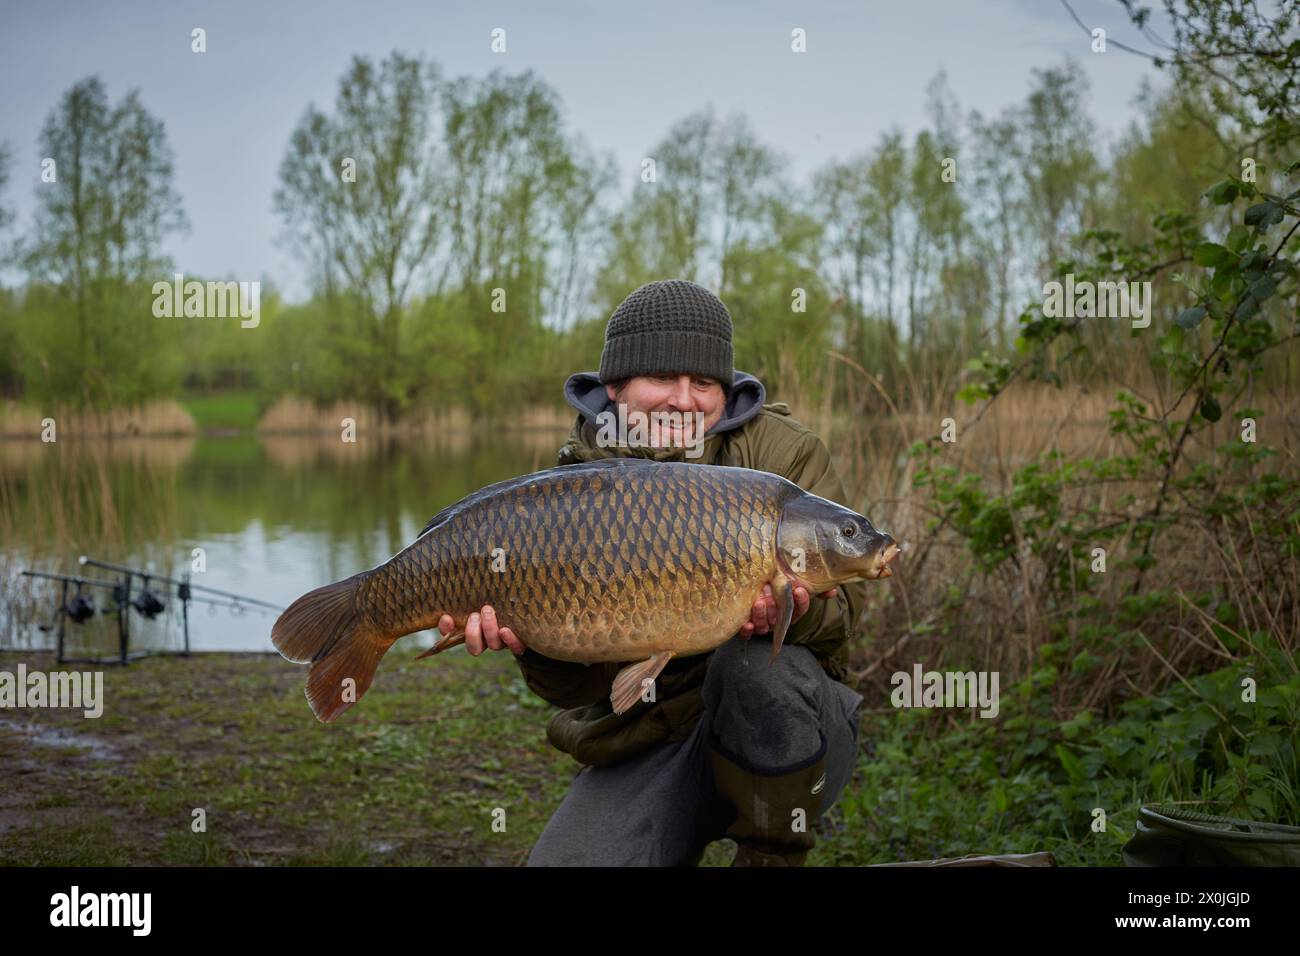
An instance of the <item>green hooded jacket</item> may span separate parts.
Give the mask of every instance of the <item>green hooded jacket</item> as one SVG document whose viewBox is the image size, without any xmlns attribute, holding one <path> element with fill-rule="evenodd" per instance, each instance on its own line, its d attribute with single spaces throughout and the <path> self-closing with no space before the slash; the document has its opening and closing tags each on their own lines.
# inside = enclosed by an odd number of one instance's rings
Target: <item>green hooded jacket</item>
<svg viewBox="0 0 1300 956">
<path fill-rule="evenodd" d="M 599 767 L 612 766 L 666 742 L 683 741 L 691 734 L 704 709 L 700 690 L 711 653 L 670 660 L 657 679 L 655 702 L 639 702 L 621 715 L 614 714 L 608 700 L 615 674 L 628 662 L 586 664 L 558 661 L 529 650 L 515 657 L 530 690 L 561 709 L 550 721 L 547 732 L 550 743 L 582 763 Z M 736 371 L 723 418 L 706 434 L 701 457 L 687 458 L 683 450 L 596 446 L 596 415 L 615 409 L 594 373 L 572 375 L 565 386 L 566 399 L 580 411 L 567 443 L 559 451 L 558 464 L 563 465 L 622 455 L 751 468 L 784 476 L 809 492 L 851 507 L 822 440 L 791 417 L 785 404 L 766 404 L 762 383 L 746 373 Z M 839 587 L 836 598 L 813 598 L 808 612 L 791 626 L 784 643 L 807 645 L 831 678 L 843 681 L 846 676 L 848 644 L 863 604 L 865 584 L 861 582 Z"/>
</svg>

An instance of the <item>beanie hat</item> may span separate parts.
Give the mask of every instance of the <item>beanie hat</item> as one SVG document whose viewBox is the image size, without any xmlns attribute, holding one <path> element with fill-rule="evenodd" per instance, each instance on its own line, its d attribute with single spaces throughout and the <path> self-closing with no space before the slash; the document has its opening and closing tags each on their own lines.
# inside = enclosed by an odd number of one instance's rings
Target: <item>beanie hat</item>
<svg viewBox="0 0 1300 956">
<path fill-rule="evenodd" d="M 601 383 L 606 384 L 645 374 L 667 373 L 700 375 L 718 380 L 725 389 L 730 389 L 733 379 L 732 319 L 723 302 L 707 289 L 687 280 L 673 279 L 650 282 L 638 288 L 619 305 L 608 322 L 598 376 Z"/>
</svg>

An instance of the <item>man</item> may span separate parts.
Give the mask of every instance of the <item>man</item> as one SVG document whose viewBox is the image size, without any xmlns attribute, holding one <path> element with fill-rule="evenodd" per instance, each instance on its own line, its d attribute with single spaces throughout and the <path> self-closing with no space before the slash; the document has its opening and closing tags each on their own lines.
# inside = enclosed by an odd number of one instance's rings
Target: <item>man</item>
<svg viewBox="0 0 1300 956">
<path fill-rule="evenodd" d="M 527 649 L 488 606 L 468 621 L 465 642 L 470 653 L 510 648 L 531 690 L 562 709 L 548 724 L 549 741 L 584 765 L 533 849 L 528 865 L 677 865 L 697 863 L 709 842 L 727 835 L 738 843 L 735 865 L 801 865 L 814 842 L 813 826 L 846 786 L 856 761 L 860 696 L 844 685 L 848 641 L 862 603 L 861 582 L 815 596 L 796 588 L 794 619 L 775 664 L 768 664 L 777 608 L 768 587 L 737 636 L 711 653 L 671 660 L 656 679 L 654 697 L 614 715 L 608 697 L 621 663 L 588 665 L 554 660 Z M 581 413 L 558 458 L 561 465 L 623 455 L 753 468 L 781 475 L 813 493 L 844 504 L 846 495 L 820 438 L 795 421 L 783 404 L 764 405 L 764 386 L 751 375 L 733 370 L 732 320 L 723 302 L 705 289 L 685 280 L 664 280 L 641 286 L 620 305 L 608 322 L 599 372 L 573 374 L 565 384 L 565 397 Z M 658 415 L 674 425 L 660 433 L 659 446 L 611 443 L 606 436 L 621 404 L 626 415 Z"/>
</svg>

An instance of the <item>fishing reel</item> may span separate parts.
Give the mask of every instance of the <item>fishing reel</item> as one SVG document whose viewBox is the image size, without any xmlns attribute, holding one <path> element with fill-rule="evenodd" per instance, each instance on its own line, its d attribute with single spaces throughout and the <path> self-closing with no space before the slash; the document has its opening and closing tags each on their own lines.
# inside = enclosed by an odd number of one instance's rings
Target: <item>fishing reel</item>
<svg viewBox="0 0 1300 956">
<path fill-rule="evenodd" d="M 79 588 L 77 593 L 62 610 L 76 624 L 82 624 L 96 614 L 96 609 L 93 603 L 81 594 Z"/>
<path fill-rule="evenodd" d="M 38 624 L 38 629 L 45 634 L 55 630 L 54 622 L 60 614 L 65 615 L 76 624 L 81 625 L 96 614 L 95 605 L 82 594 L 82 588 L 78 584 L 76 593 L 66 605 L 57 606 L 50 624 Z"/>
<path fill-rule="evenodd" d="M 149 589 L 149 579 L 145 578 L 141 590 L 131 601 L 131 605 L 146 619 L 151 620 L 164 611 L 166 607 L 165 603 Z"/>
<path fill-rule="evenodd" d="M 151 620 L 164 611 L 166 606 L 153 592 L 143 589 L 131 602 L 132 606 L 144 617 Z"/>
</svg>

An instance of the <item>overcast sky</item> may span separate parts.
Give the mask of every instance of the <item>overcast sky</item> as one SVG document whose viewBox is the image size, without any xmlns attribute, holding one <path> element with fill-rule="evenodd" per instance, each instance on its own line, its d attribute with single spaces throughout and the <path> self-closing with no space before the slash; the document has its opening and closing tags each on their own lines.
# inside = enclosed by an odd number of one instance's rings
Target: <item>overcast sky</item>
<svg viewBox="0 0 1300 956">
<path fill-rule="evenodd" d="M 456 3 L 433 0 L 225 0 L 205 3 L 182 0 L 57 0 L 39 3 L 0 0 L 0 135 L 15 153 L 4 203 L 17 209 L 22 230 L 30 223 L 39 176 L 37 139 L 42 122 L 71 84 L 93 73 L 103 78 L 112 102 L 138 87 L 146 108 L 163 120 L 175 157 L 176 183 L 192 228 L 166 245 L 179 269 L 206 277 L 273 278 L 294 299 L 304 295 L 303 264 L 278 239 L 283 227 L 271 208 L 278 169 L 290 132 L 308 104 L 332 105 L 339 78 L 354 53 L 381 58 L 395 48 L 436 59 L 448 76 L 534 69 L 561 97 L 567 125 L 620 164 L 625 192 L 635 184 L 641 158 L 677 120 L 711 103 L 717 116 L 743 110 L 764 142 L 783 151 L 800 181 L 827 160 L 856 155 L 892 125 L 910 132 L 925 122 L 925 86 L 942 67 L 963 109 L 993 114 L 1024 97 L 1032 68 L 1055 65 L 1074 55 L 1091 84 L 1090 112 L 1111 143 L 1134 117 L 1133 97 L 1143 76 L 1164 81 L 1147 61 L 1112 47 L 1104 55 L 1090 52 L 1090 39 L 1057 0 L 790 0 L 653 0 L 647 3 L 582 0 Z M 1147 50 L 1115 0 L 1071 0 L 1085 24 L 1106 28 L 1109 37 Z M 807 31 L 807 54 L 790 53 L 790 31 L 797 26 Z M 491 53 L 490 31 L 507 30 L 508 53 Z M 207 30 L 207 53 L 190 52 L 192 28 Z"/>
</svg>

